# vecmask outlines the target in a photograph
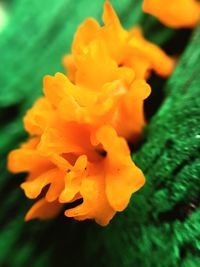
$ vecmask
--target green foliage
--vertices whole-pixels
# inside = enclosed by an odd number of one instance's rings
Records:
[[[24,223],[23,218],[31,203],[23,195],[19,187],[25,176],[13,176],[6,171],[6,158],[8,151],[18,146],[26,137],[22,124],[22,117],[27,109],[42,92],[42,77],[46,74],[53,74],[58,71],[62,71],[61,58],[70,48],[74,32],[81,21],[89,15],[100,19],[103,1],[92,1],[86,0],[76,1],[62,0],[56,1],[15,0],[7,2],[8,22],[4,29],[0,34],[0,150],[0,201],[1,205],[0,218],[0,267],[20,267],[27,266],[38,267],[53,266],[98,266],[131,267],[135,266],[154,267],[193,267],[200,266],[200,211],[199,206],[200,196],[200,163],[199,159],[200,149],[200,124],[198,123],[200,115],[200,93],[199,89],[200,81],[200,52],[199,48],[200,38],[200,29],[196,30],[177,66],[176,70],[165,86],[165,81],[151,80],[154,89],[164,93],[164,101],[144,132],[141,148],[133,155],[135,161],[144,171],[147,178],[147,182],[143,189],[133,196],[131,203],[126,211],[117,215],[108,227],[102,228],[91,222],[75,222],[61,216],[52,221],[42,222],[35,221]],[[184,47],[180,41],[185,35],[189,36],[189,32],[169,30],[148,16],[141,15],[141,1],[128,0],[124,1],[113,0],[112,2],[117,10],[124,25],[130,27],[136,23],[142,24],[146,35],[149,39],[161,45],[172,54],[180,53]],[[154,100],[148,105],[154,105]]]

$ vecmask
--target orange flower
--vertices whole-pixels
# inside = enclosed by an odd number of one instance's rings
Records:
[[[87,19],[79,28],[75,36],[72,48],[72,54],[65,56],[63,62],[68,71],[69,78],[78,85],[83,85],[83,80],[79,77],[83,77],[86,69],[92,73],[92,81],[89,78],[87,85],[93,86],[92,82],[96,75],[104,70],[101,67],[100,62],[104,60],[104,58],[99,61],[97,66],[92,65],[88,63],[88,56],[90,59],[90,63],[93,59],[94,55],[98,49],[98,45],[100,45],[111,59],[119,66],[125,66],[131,68],[135,74],[135,78],[148,79],[149,71],[154,70],[158,75],[167,76],[171,74],[174,66],[174,60],[169,57],[157,46],[145,40],[140,29],[136,27],[129,32],[123,29],[118,18],[111,5],[105,1],[103,19],[105,25],[101,27],[94,19]]]
[[[196,25],[199,21],[200,19],[200,3],[196,0],[175,0],[171,1],[165,0],[144,0],[143,5],[143,10],[148,13],[156,17],[163,23],[170,27],[176,28],[187,27],[192,27]]]

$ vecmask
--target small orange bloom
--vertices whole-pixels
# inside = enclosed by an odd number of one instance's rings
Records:
[[[94,19],[87,19],[79,28],[75,36],[72,48],[72,54],[65,56],[63,62],[68,71],[69,78],[77,84],[82,85],[81,75],[83,76],[84,70],[90,68],[95,74],[98,81],[100,79],[96,74],[102,72],[102,69],[100,65],[91,67],[88,63],[88,58],[92,61],[94,55],[99,48],[99,44],[102,48],[118,66],[125,66],[131,68],[135,74],[135,78],[148,79],[149,71],[154,70],[157,74],[165,77],[171,74],[174,66],[174,60],[169,57],[157,46],[145,40],[140,29],[136,27],[132,30],[128,32],[121,26],[120,22],[111,5],[105,1],[103,19],[105,25],[101,27]],[[90,86],[93,86],[92,80],[91,82]],[[97,61],[99,65],[101,61]],[[100,58],[102,62],[104,59]],[[91,50],[91,46],[94,48]],[[88,53],[92,53],[89,56]],[[102,56],[101,52],[100,56]]]
[[[170,27],[175,28],[177,28],[186,27],[186,28],[195,26],[199,21],[200,19],[200,3],[196,0],[175,0],[171,1],[167,0],[144,0],[143,4],[143,8],[144,12],[146,12],[156,17],[163,23]]]
[[[44,198],[42,198],[36,202],[31,208],[28,212],[25,217],[25,221],[28,221],[32,219],[37,219],[44,220],[53,218],[59,214],[62,208],[62,203],[61,205],[58,201],[50,202],[46,201],[46,199]]]

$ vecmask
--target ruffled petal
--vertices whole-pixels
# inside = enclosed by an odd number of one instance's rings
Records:
[[[195,26],[199,21],[200,19],[200,3],[196,0],[175,0],[171,1],[165,0],[144,0],[143,4],[143,8],[144,12],[146,12],[156,17],[163,23],[170,27],[177,28],[185,27],[188,28]]]
[[[27,197],[32,199],[38,197],[45,186],[49,185],[49,187],[46,193],[46,198],[49,202],[54,201],[58,198],[64,187],[64,172],[59,170],[55,168],[46,172],[43,172],[40,176],[36,176],[35,179],[28,180],[25,182],[21,184],[21,188],[24,190]]]
[[[145,40],[142,34],[143,33],[138,34],[138,26],[135,31],[134,29],[131,31],[132,37],[129,42],[130,47],[132,48],[132,52],[134,56],[137,56],[139,62],[140,58],[145,59],[150,65],[150,69],[155,71],[158,75],[165,77],[169,76],[172,72],[174,68],[175,64],[175,60],[167,55],[162,49],[152,43]],[[137,70],[137,65],[135,62],[135,64]]]
[[[47,158],[43,156],[36,150],[36,146],[38,145],[38,138],[31,138],[27,143],[23,144],[23,146],[19,149],[14,150],[8,154],[8,168],[11,172],[15,173],[22,172],[29,172],[34,171],[39,169],[44,170],[45,170],[52,167],[53,165]]]
[[[50,219],[56,217],[60,212],[62,208],[62,204],[61,204],[56,201],[50,203],[45,200],[45,198],[42,198],[33,205],[28,212],[25,217],[25,221],[28,221],[34,219],[42,219],[40,220]]]
[[[47,99],[43,97],[40,97],[35,103],[33,107],[29,110],[24,118],[24,126],[26,131],[32,135],[38,135],[42,134],[45,129],[46,128],[54,122],[56,118],[55,109],[54,111],[51,105]]]
[[[104,164],[105,173],[106,189],[106,195],[108,199],[109,203],[113,209],[117,211],[121,211],[126,208],[130,200],[132,194],[140,188],[144,184],[145,180],[144,176],[142,172],[132,161],[130,156],[130,152],[126,143],[123,138],[118,137],[114,129],[109,126],[103,126],[97,133],[97,138],[102,144],[104,148],[107,153]]]
[[[59,202],[64,203],[66,203],[72,201],[76,195],[80,192],[80,188],[81,186],[82,180],[85,175],[86,170],[87,166],[87,158],[84,154],[77,159],[77,160],[75,164],[72,168],[65,176],[65,187],[59,197]]]
[[[65,215],[68,217],[72,217],[77,220],[94,219],[99,224],[103,226],[107,225],[114,215],[116,213],[114,209],[112,209],[108,202],[107,198],[105,194],[105,188],[104,181],[101,176],[93,176],[95,177],[90,176],[90,177],[83,178],[80,193],[83,198],[83,203],[75,208],[71,209],[65,211]]]

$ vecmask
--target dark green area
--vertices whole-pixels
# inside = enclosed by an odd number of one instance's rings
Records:
[[[153,94],[146,106],[150,123],[144,132],[140,147],[134,155],[134,159],[143,170],[147,178],[147,182],[143,189],[134,195],[130,204],[126,211],[117,215],[107,228],[102,228],[92,222],[84,222],[80,223],[60,216],[54,220],[45,222],[34,221],[25,223],[23,217],[31,204],[29,200],[24,197],[18,185],[24,180],[24,175],[13,176],[6,171],[6,154],[12,149],[18,146],[26,137],[22,124],[22,117],[27,109],[42,92],[42,77],[46,74],[53,74],[58,71],[62,71],[61,58],[70,48],[74,32],[81,21],[89,15],[100,19],[103,1],[38,0],[12,0],[0,2],[4,3],[8,14],[8,23],[0,34],[0,193],[0,267],[22,267],[26,266],[39,267],[69,266],[130,267],[180,267],[195,267],[200,266],[200,144],[200,33],[200,29],[196,29],[191,41],[187,43],[190,31],[176,31],[168,29],[161,25],[154,19],[141,13],[141,1],[128,0],[124,1],[116,0],[111,1],[117,10],[124,25],[129,28],[135,23],[141,23],[148,38],[162,46],[170,53],[180,57],[180,53],[183,53],[173,75],[167,82],[154,76],[150,81],[153,86]]]

